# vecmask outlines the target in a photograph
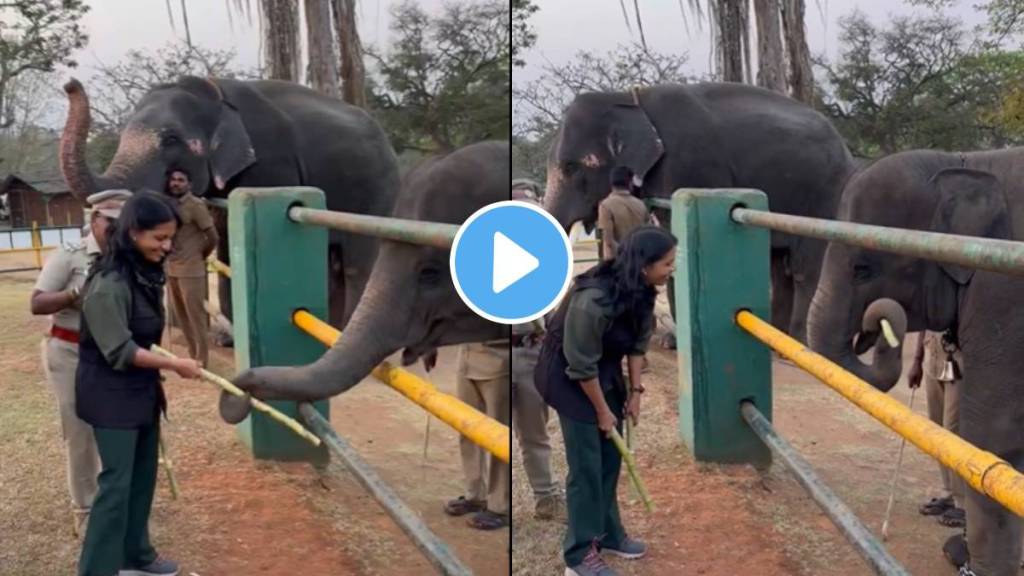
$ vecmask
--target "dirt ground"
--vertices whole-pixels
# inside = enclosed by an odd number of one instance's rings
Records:
[[[391,574],[408,575],[432,573],[431,567],[411,542],[348,473],[333,465],[323,473],[306,464],[286,464],[252,461],[231,427],[221,423],[216,412],[217,392],[211,385],[169,377],[165,385],[169,396],[169,418],[163,429],[181,493],[178,500],[172,500],[165,472],[161,471],[151,524],[152,538],[160,553],[181,562],[184,576],[212,576],[246,574],[287,575]],[[28,300],[36,273],[0,274],[0,576],[46,576],[74,573],[80,546],[72,536],[58,420],[55,405],[40,368],[39,342],[49,323],[28,313]],[[427,457],[423,458],[426,413],[384,385],[369,380],[331,402],[332,425],[472,571],[483,575],[509,574],[508,529],[484,534],[442,514],[442,503],[462,492],[457,434],[440,421],[432,421]],[[454,391],[454,351],[444,350],[430,379],[443,391]],[[210,369],[228,377],[235,371],[232,350],[213,348]],[[185,343],[178,337],[172,347],[181,354]],[[0,260],[0,269],[15,267]]]
[[[698,465],[689,457],[678,433],[676,353],[652,344],[640,425],[635,432],[635,449],[641,473],[657,509],[648,515],[623,474],[620,484],[620,503],[628,532],[649,544],[650,556],[640,561],[609,560],[615,568],[629,575],[814,575],[859,576],[873,573],[780,462],[761,473],[748,466]],[[774,362],[774,425],[816,469],[824,480],[879,537],[900,442],[895,435],[820,382],[787,363]],[[937,576],[956,573],[941,555],[941,545],[954,531],[918,514],[916,508],[940,486],[937,464],[910,444],[906,449],[890,525],[889,551],[914,575]],[[524,576],[561,574],[562,526],[533,519],[533,501],[515,439],[513,443],[513,575]],[[555,473],[563,483],[566,471],[563,446],[556,416],[549,421]],[[923,390],[915,396],[914,411],[927,416]],[[891,394],[907,404],[909,390],[902,382]]]

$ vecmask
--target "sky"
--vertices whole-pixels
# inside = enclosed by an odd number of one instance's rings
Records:
[[[602,53],[612,49],[617,45],[640,41],[631,1],[625,1],[633,33],[631,35],[624,22],[620,0],[536,0],[539,9],[530,20],[538,37],[536,45],[524,55],[526,66],[513,72],[513,82],[517,85],[539,77],[545,63],[563,64],[579,51]],[[648,47],[654,51],[677,54],[687,51],[691,73],[699,74],[709,71],[710,44],[706,16],[702,29],[698,27],[693,15],[688,12],[689,30],[687,34],[679,4],[689,5],[688,0],[640,0],[639,5]],[[892,15],[925,12],[923,8],[911,7],[899,0],[806,0],[807,8],[805,18],[809,47],[813,55],[824,53],[833,58],[836,53],[839,18],[859,9],[875,23],[881,24]],[[959,0],[947,11],[971,26],[985,22],[985,15],[972,8],[977,0]]]

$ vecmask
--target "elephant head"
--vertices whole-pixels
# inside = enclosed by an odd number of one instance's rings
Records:
[[[945,330],[956,324],[960,293],[971,281],[974,269],[874,251],[834,242],[827,249],[822,273],[808,318],[809,343],[812,348],[879,389],[886,391],[896,384],[902,371],[900,349],[890,349],[878,336],[879,319],[885,316],[898,331]],[[920,165],[909,155],[898,155],[883,160],[855,176],[844,191],[838,219],[859,223],[960,235],[1005,238],[1010,237],[1010,220],[1003,189],[994,174],[966,168],[948,168],[937,171],[929,178],[920,176]],[[874,363],[866,365],[857,357],[875,345]],[[875,301],[887,299],[886,306],[869,308]]]
[[[261,399],[309,401],[327,398],[345,391],[358,383],[391,354],[404,348],[403,363],[409,363],[441,346],[508,338],[509,328],[478,317],[460,298],[450,277],[449,250],[400,242],[384,241],[364,293],[339,341],[318,361],[302,367],[262,367],[244,371],[235,381],[236,385]],[[395,218],[459,224],[485,205],[508,199],[510,187],[510,149],[506,142],[485,142],[463,148],[443,158],[419,166],[406,176],[394,212]],[[227,422],[239,422],[248,412],[248,403],[231,396],[223,396],[221,403],[221,414]]]
[[[548,157],[545,207],[567,231],[574,222],[581,221],[590,229],[596,221],[598,204],[610,192],[609,177],[611,170],[618,165],[628,166],[634,172],[638,189],[664,153],[664,147],[656,129],[639,104],[639,92],[636,97],[622,93],[586,93],[577,97],[567,109],[564,121],[554,138]]]
[[[223,190],[229,180],[255,162],[253,147],[239,113],[224,97],[222,90],[214,80],[187,76],[174,83],[156,86],[142,98],[123,129],[115,156],[103,175],[94,175],[88,167],[85,158],[85,148],[91,120],[88,98],[80,82],[72,78],[64,87],[69,99],[69,111],[60,146],[60,166],[72,193],[81,200],[97,190],[116,188],[163,190],[168,168],[183,168],[191,174],[193,193],[202,196],[210,187],[211,180],[217,190]]]

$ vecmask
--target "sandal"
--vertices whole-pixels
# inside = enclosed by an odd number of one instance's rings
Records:
[[[450,516],[459,517],[468,514],[482,511],[486,509],[486,502],[479,500],[470,500],[462,496],[456,499],[448,501],[444,507],[444,512]]]
[[[964,528],[966,525],[966,517],[965,510],[961,508],[952,508],[939,515],[938,523],[944,526],[952,528]]]
[[[471,527],[479,530],[490,531],[505,528],[508,524],[508,517],[488,510],[483,510],[475,514],[467,519],[467,524]]]
[[[926,516],[935,515],[940,515],[949,510],[955,507],[952,495],[941,498],[933,498],[919,508],[919,513]]]

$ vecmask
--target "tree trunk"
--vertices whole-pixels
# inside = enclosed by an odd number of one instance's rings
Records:
[[[365,79],[365,70],[363,62],[363,53],[356,23],[355,6],[355,0],[330,0],[334,10],[335,26],[340,48],[342,97],[345,102],[360,107],[366,108]]]
[[[311,86],[316,90],[334,97],[340,97],[338,78],[337,61],[335,57],[333,33],[331,23],[331,11],[330,0],[304,0],[305,17],[307,26],[308,64],[307,79]]]
[[[783,31],[786,41],[789,66],[789,83],[791,96],[796,99],[809,105],[813,105],[814,89],[813,75],[811,70],[809,49],[806,40],[804,22],[805,4],[804,0],[782,0]]]
[[[301,50],[299,42],[299,19],[298,4],[296,0],[261,0],[265,38],[264,42],[266,74],[268,78],[296,82],[300,82],[301,58]]]
[[[779,0],[754,0],[756,17],[758,44],[758,64],[757,85],[784,94],[786,93],[786,84],[780,20],[780,9]]]
[[[742,13],[741,24],[742,43],[743,53],[743,67],[744,83],[749,84],[753,84],[752,71],[752,51],[751,46],[750,23],[751,17],[749,0],[741,0],[741,9]]]
[[[719,58],[722,74],[721,81],[743,83],[743,43],[742,36],[743,26],[741,20],[743,16],[742,8],[745,3],[745,0],[719,0],[717,14],[718,19],[717,26],[720,34],[719,45]]]

